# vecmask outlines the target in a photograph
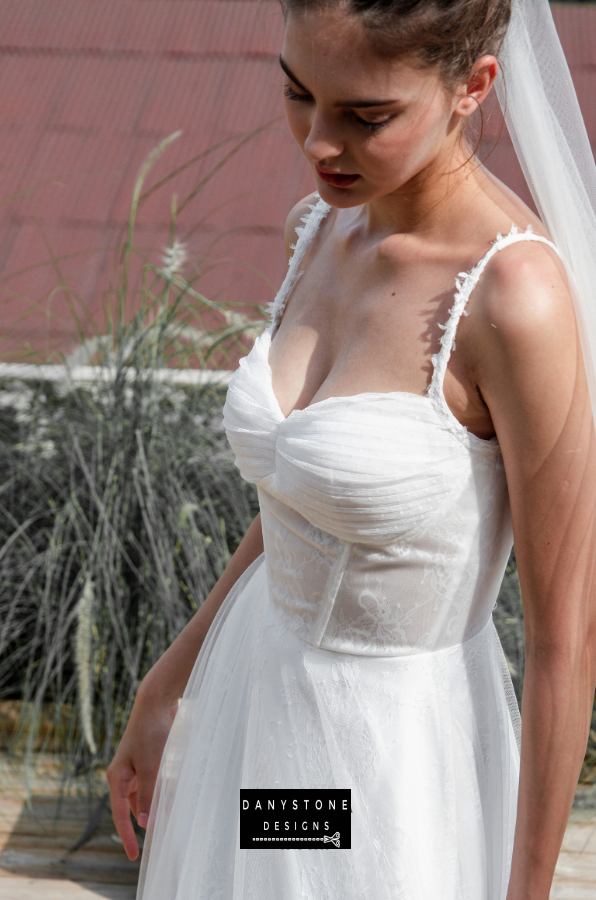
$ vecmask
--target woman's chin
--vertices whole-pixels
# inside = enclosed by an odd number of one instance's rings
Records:
[[[323,181],[319,178],[316,178],[317,190],[321,198],[328,204],[333,207],[342,208],[349,208],[361,205],[367,201],[366,191],[363,189],[362,178],[348,187],[337,187]]]

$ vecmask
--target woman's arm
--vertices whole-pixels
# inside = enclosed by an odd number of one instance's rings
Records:
[[[200,649],[213,620],[228,593],[247,568],[263,551],[263,542],[260,512],[249,527],[245,535],[220,578],[200,608],[156,664],[145,677],[139,689],[141,697],[148,696],[164,704],[176,702],[182,696]]]
[[[526,643],[526,661],[522,708],[522,744],[517,821],[508,900],[547,900],[587,743],[596,678],[596,444],[586,377],[571,298],[562,266],[552,251],[539,244],[518,243],[498,254],[488,268],[486,285],[470,312],[476,344],[478,385],[490,410],[502,450],[510,496],[516,552],[523,602]]]
[[[198,611],[143,680],[139,688],[127,727],[107,774],[110,789],[113,819],[129,859],[138,857],[138,847],[130,816],[131,810],[141,827],[146,825],[163,750],[178,707],[178,701],[183,693],[206,635],[213,620],[229,591],[252,562],[264,551],[260,513],[251,524],[221,577]]]

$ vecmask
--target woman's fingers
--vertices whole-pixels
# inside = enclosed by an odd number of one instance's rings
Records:
[[[138,823],[141,827],[146,828],[149,816],[158,770],[153,769],[146,770],[139,774],[137,792],[137,800],[135,813]]]
[[[130,805],[127,796],[119,795],[116,791],[112,791],[112,814],[115,827],[122,841],[125,852],[130,860],[135,860],[139,852],[138,844],[130,815]]]
[[[129,770],[124,773],[118,767],[115,771],[109,768],[107,775],[110,788],[112,816],[117,832],[122,841],[125,852],[130,860],[134,860],[138,857],[139,851],[137,840],[131,818],[131,800],[136,792],[136,775]]]
[[[141,827],[147,827],[151,805],[161,759],[171,726],[178,708],[178,703],[165,706],[139,705],[137,699],[123,738],[106,774],[110,789],[113,820],[128,858],[133,860],[139,856],[139,850],[131,816],[131,812]]]

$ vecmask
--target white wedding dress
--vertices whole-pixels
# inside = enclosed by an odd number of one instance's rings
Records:
[[[288,274],[273,307],[273,325],[259,337],[230,382],[223,421],[243,477],[258,486],[265,550],[239,581],[220,609],[199,655],[165,751],[152,807],[137,898],[150,900],[505,900],[512,853],[519,769],[519,713],[492,614],[512,543],[507,485],[498,441],[478,439],[456,420],[443,398],[442,385],[460,315],[489,258],[517,240],[545,240],[529,232],[500,236],[476,268],[458,276],[455,299],[427,394],[373,393],[326,399],[284,417],[273,391],[268,356],[272,335],[308,244],[329,208],[321,199],[305,221]],[[239,849],[239,788],[352,788],[352,849]]]

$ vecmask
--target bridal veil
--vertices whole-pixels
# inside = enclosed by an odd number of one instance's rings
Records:
[[[596,422],[596,168],[589,140],[566,59],[556,31],[548,0],[513,0],[511,21],[500,54],[501,71],[496,82],[497,95],[520,163],[540,216],[559,250],[567,271],[574,303],[588,380],[593,414]]]

